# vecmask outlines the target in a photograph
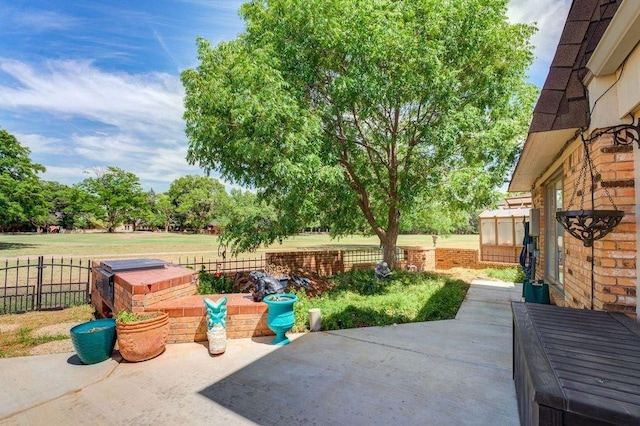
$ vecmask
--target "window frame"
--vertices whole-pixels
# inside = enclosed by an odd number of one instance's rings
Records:
[[[546,280],[564,289],[564,275],[565,263],[564,248],[564,230],[562,226],[556,219],[555,212],[563,210],[564,194],[564,178],[561,174],[557,174],[548,180],[544,187],[545,217],[545,228],[544,243],[545,263],[544,274]]]

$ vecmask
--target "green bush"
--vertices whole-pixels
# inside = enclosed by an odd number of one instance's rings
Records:
[[[233,281],[225,276],[222,272],[208,273],[203,265],[199,273],[199,285],[198,283],[197,293],[201,295],[210,294],[218,294],[233,293]]]
[[[312,308],[320,308],[322,313],[322,330],[374,326],[382,326],[403,323],[448,319],[454,318],[467,292],[469,285],[463,281],[428,273],[411,273],[404,271],[394,271],[391,277],[385,280],[376,279],[372,270],[355,270],[332,277],[336,286],[319,297],[308,298],[303,290],[294,290],[300,300],[294,305],[296,322],[292,331],[300,333],[309,329],[308,310]]]

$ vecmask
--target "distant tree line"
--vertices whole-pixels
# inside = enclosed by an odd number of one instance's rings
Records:
[[[227,192],[223,184],[212,177],[189,175],[174,180],[166,192],[144,191],[137,175],[114,166],[93,170],[94,175],[70,186],[53,181],[42,180],[37,174],[45,171],[45,166],[31,161],[29,149],[21,145],[16,138],[5,130],[0,130],[0,232],[60,232],[76,230],[98,229],[114,232],[124,224],[131,230],[191,231],[200,232],[225,230],[228,236],[242,234],[250,239],[252,235],[258,236],[274,227],[277,215],[274,207],[251,192],[234,189]],[[477,214],[473,212],[461,212],[454,214],[438,208],[437,203],[430,203],[415,214],[403,217],[401,233],[416,233],[477,232]],[[309,229],[329,229],[329,225],[317,222],[306,224]]]
[[[165,193],[143,190],[138,176],[114,166],[94,170],[94,175],[72,186],[41,179],[38,174],[45,171],[45,166],[31,161],[29,149],[21,145],[16,138],[5,130],[0,130],[0,232],[30,231],[57,232],[64,230],[101,229],[114,233],[118,226],[125,225],[131,230],[173,230],[203,232],[214,224],[217,229],[223,229],[233,215],[264,214],[269,208],[258,204],[254,193],[235,189],[227,193],[223,184],[213,178],[201,176],[186,176],[176,179]]]

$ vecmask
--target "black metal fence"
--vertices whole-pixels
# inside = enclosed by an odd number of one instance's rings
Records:
[[[36,258],[6,260],[0,264],[0,314],[38,310],[53,309],[88,303],[90,294],[91,261],[86,259],[76,260],[72,258],[45,258],[40,256]]]
[[[271,253],[271,256],[262,255],[258,257],[247,259],[228,259],[178,258],[178,264],[199,271],[203,268],[208,272],[214,272],[218,271],[226,273],[231,273],[258,270],[264,270],[274,258],[278,258],[276,266],[287,266],[281,263],[286,263],[287,259],[291,258],[295,264],[303,263],[302,259],[310,254],[310,252],[288,252],[284,255],[277,252]],[[342,260],[344,265],[367,264],[375,264],[379,262],[383,259],[383,254],[381,249],[375,248],[366,248],[362,249],[342,250]],[[396,251],[396,259],[399,261],[405,260],[405,254],[404,249],[398,248]]]
[[[228,273],[258,270],[263,270],[266,266],[266,260],[264,256],[248,259],[221,259],[187,258],[179,258],[178,263],[179,265],[199,271],[204,267],[205,270],[210,273],[218,271]]]
[[[91,287],[91,259],[56,258],[40,256],[36,258],[5,260],[0,263],[0,314],[55,309],[89,303]],[[277,258],[279,264],[274,266],[286,266],[287,259],[273,252],[273,258],[262,255],[254,258],[242,259],[231,259],[179,258],[177,264],[199,271],[203,268],[208,272],[220,271],[226,273],[232,273],[266,269],[269,265],[270,259]],[[382,252],[379,248],[342,250],[342,259],[344,266],[359,264],[374,264],[382,260]],[[397,259],[404,260],[404,251],[398,248]],[[298,256],[310,255],[310,253],[300,252]]]

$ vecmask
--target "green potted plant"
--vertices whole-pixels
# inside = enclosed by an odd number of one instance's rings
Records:
[[[124,359],[130,362],[135,362],[144,361],[155,357],[164,352],[169,329],[169,317],[168,313],[162,312],[156,312],[134,313],[124,310],[119,312],[116,318],[116,327],[118,347],[120,353]]]

